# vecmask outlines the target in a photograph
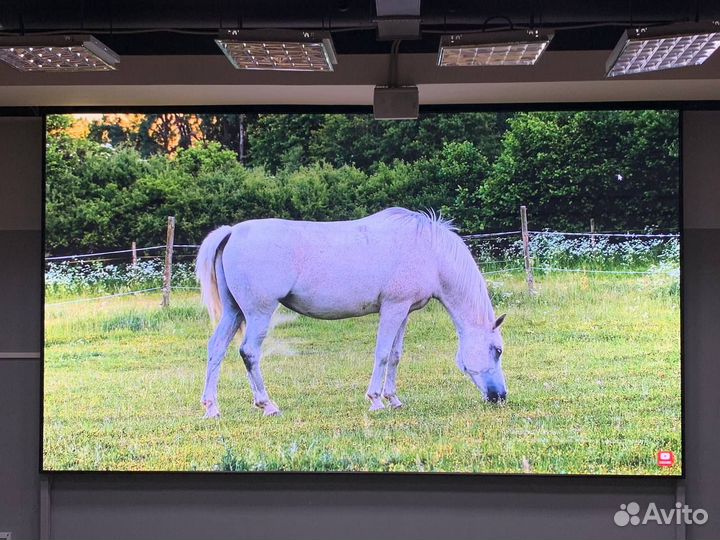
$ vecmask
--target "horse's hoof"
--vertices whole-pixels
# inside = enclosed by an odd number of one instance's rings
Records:
[[[210,418],[216,418],[220,417],[220,411],[218,406],[212,401],[207,400],[203,401],[203,405],[206,411],[203,418],[207,419]]]
[[[280,416],[281,412],[278,406],[272,402],[268,402],[261,406],[264,416]]]
[[[373,401],[369,409],[370,412],[381,410],[385,408],[384,404],[378,399],[377,401]]]
[[[404,406],[402,402],[394,395],[390,395],[386,396],[383,396],[388,402],[391,408],[395,409],[399,409],[403,407]]]

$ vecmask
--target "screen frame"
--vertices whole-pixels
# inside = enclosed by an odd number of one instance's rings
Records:
[[[615,480],[626,482],[670,483],[674,486],[687,476],[686,458],[685,332],[684,268],[685,264],[684,239],[684,167],[683,116],[685,110],[720,110],[720,101],[699,101],[689,102],[667,101],[647,102],[608,102],[487,104],[420,105],[419,114],[430,113],[496,112],[587,111],[667,110],[677,112],[678,153],[678,206],[680,278],[680,354],[681,454],[680,473],[648,475],[639,474],[545,473],[460,472],[444,471],[285,471],[174,471],[66,470],[44,469],[45,376],[45,255],[46,233],[46,179],[47,117],[51,115],[84,113],[111,114],[136,113],[156,114],[171,113],[200,114],[237,114],[248,113],[271,114],[373,114],[372,106],[263,105],[183,106],[82,106],[27,108],[0,108],[0,116],[40,116],[42,120],[42,171],[41,202],[42,210],[40,261],[42,327],[40,349],[40,406],[38,472],[49,477],[96,477],[111,476],[119,479],[145,477],[175,478],[179,477],[282,478],[299,477],[298,481],[337,478],[406,478],[485,479],[503,481],[541,482],[546,480],[603,482]]]

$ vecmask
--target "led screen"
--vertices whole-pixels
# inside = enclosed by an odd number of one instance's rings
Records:
[[[368,114],[293,113],[289,114],[75,114],[48,116],[46,148],[43,469],[47,471],[389,472],[583,475],[681,475],[682,467],[679,145],[678,112],[661,110],[584,110],[553,112],[456,112],[425,114],[415,121],[377,122]]]

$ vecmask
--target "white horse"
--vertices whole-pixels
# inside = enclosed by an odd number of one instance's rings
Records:
[[[469,250],[449,222],[432,213],[419,213],[400,208],[390,208],[358,220],[333,222],[314,222],[273,219],[250,220],[231,226],[223,226],[209,234],[200,247],[196,269],[204,302],[217,326],[209,342],[206,382],[202,400],[208,418],[220,415],[217,390],[222,360],[233,337],[244,322],[247,328],[239,352],[246,366],[255,404],[267,415],[279,415],[280,409],[270,398],[266,390],[260,366],[262,344],[267,334],[271,318],[279,304],[301,314],[320,319],[340,319],[380,312],[373,373],[367,391],[371,411],[384,408],[383,396],[394,409],[403,405],[396,395],[396,378],[409,313],[422,308],[434,297],[448,310],[460,338],[456,362],[490,402],[505,401],[507,392],[501,361],[503,343],[499,328],[505,315],[496,320],[485,282]]]

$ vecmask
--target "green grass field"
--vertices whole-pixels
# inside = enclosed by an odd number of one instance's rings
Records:
[[[51,470],[256,471],[438,471],[442,472],[616,474],[679,474],[681,461],[680,316],[677,280],[663,275],[599,275],[560,273],[538,277],[539,295],[528,296],[522,275],[491,276],[490,284],[497,313],[509,313],[503,328],[505,344],[504,365],[510,399],[503,407],[484,403],[477,389],[455,366],[456,337],[451,321],[437,301],[411,316],[398,378],[398,393],[406,408],[370,413],[364,395],[372,368],[377,316],[331,322],[291,316],[284,310],[266,343],[263,369],[270,394],[284,414],[269,419],[251,406],[252,396],[235,343],[228,352],[220,383],[221,420],[203,420],[200,399],[205,377],[205,347],[212,328],[195,291],[174,292],[171,309],[161,310],[159,294],[152,294],[46,307],[44,467]],[[657,450],[675,450],[678,460],[674,468],[659,468],[656,463]]]

